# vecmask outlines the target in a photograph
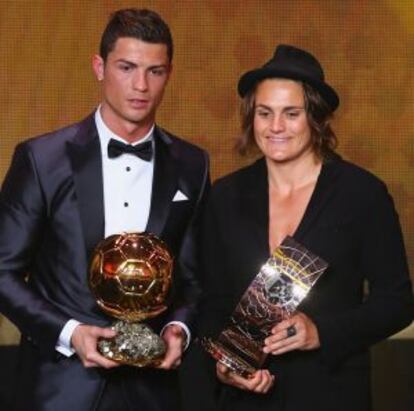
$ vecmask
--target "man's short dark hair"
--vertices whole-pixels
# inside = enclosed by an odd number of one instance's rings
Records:
[[[108,54],[114,49],[116,41],[120,38],[129,37],[144,41],[145,42],[157,44],[165,44],[167,47],[167,54],[170,62],[172,61],[173,53],[173,42],[171,33],[169,27],[161,17],[156,12],[146,9],[140,9],[133,8],[129,9],[122,9],[115,12],[110,16],[108,23],[102,35],[100,46],[100,56],[106,61]]]
[[[327,104],[318,91],[311,86],[303,82],[299,82],[303,87],[305,107],[306,114],[311,131],[311,138],[313,150],[320,158],[325,159],[329,158],[334,151],[337,145],[337,138],[330,124],[333,114],[332,108]],[[258,149],[254,134],[255,95],[257,87],[260,82],[258,82],[243,98],[240,111],[241,119],[241,134],[236,143],[236,148],[240,155],[245,155],[254,152]]]

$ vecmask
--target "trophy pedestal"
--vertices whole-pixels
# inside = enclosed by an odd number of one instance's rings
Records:
[[[228,350],[221,344],[217,341],[215,341],[210,338],[202,338],[200,341],[204,349],[217,361],[221,363],[237,374],[245,378],[251,378],[256,371],[256,369],[250,364],[244,360],[233,351]]]
[[[162,338],[153,332],[150,327],[144,324],[135,322],[128,322],[120,320],[115,323],[112,327],[118,334],[110,339],[100,339],[98,343],[98,350],[104,357],[122,364],[139,367],[154,366],[158,366],[163,360],[166,350],[166,346]]]

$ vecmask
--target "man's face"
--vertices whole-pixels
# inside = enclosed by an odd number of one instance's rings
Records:
[[[126,37],[117,39],[114,49],[108,54],[106,63],[100,56],[94,56],[93,67],[98,80],[102,81],[103,99],[101,112],[106,125],[123,138],[127,134],[145,134],[154,122],[156,110],[161,102],[170,75],[171,67],[167,53],[167,46],[163,44],[152,44],[134,38]]]
[[[302,85],[298,82],[292,80],[282,79],[268,79],[261,82],[256,89],[255,98],[254,131],[255,139],[258,146],[267,159],[276,162],[284,162],[294,161],[305,156],[313,153],[311,141],[311,131],[305,110],[304,93]]]

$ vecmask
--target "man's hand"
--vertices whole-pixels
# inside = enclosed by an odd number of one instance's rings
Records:
[[[112,368],[119,366],[120,364],[104,357],[97,350],[97,343],[99,338],[111,338],[115,336],[116,332],[109,328],[104,328],[80,324],[74,329],[71,340],[71,343],[85,368],[95,367]]]
[[[256,371],[251,378],[246,379],[236,374],[224,365],[218,362],[216,364],[216,371],[218,379],[222,382],[226,384],[231,385],[240,389],[260,394],[265,394],[271,389],[274,384],[275,378],[268,370],[261,369]]]
[[[180,326],[176,324],[172,324],[167,326],[162,334],[162,337],[165,342],[167,346],[167,349],[165,357],[163,361],[158,368],[166,369],[170,369],[177,368],[181,363],[181,359],[183,351],[184,346],[186,341],[186,335],[184,331]]]
[[[310,318],[303,313],[299,312],[290,318],[279,323],[272,329],[272,334],[264,340],[265,344],[263,351],[274,355],[282,354],[294,350],[309,350],[316,349],[320,347],[319,333],[315,324]]]

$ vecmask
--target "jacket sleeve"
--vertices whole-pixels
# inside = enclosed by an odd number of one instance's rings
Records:
[[[321,354],[328,364],[334,366],[349,355],[364,349],[397,332],[411,323],[414,315],[414,303],[406,256],[399,220],[392,199],[383,183],[379,183],[376,187],[370,202],[370,207],[364,215],[360,247],[360,268],[368,283],[368,294],[362,304],[351,310],[337,313],[333,316],[328,314],[314,318],[318,328],[321,342]]]
[[[42,188],[36,170],[36,165],[26,142],[17,147],[9,170],[5,178],[0,195],[0,312],[10,319],[35,345],[45,352],[54,353],[54,348],[61,329],[68,318],[28,286],[27,277],[35,274],[31,272],[31,267],[36,257],[36,247],[42,240],[42,232],[47,226],[47,210],[42,192]]]

